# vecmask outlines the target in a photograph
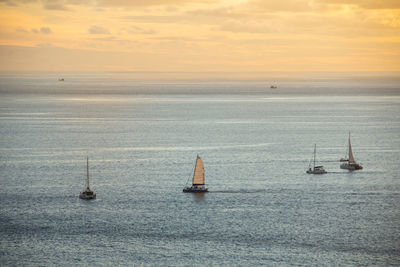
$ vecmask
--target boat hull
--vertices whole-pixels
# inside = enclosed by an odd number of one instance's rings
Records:
[[[313,170],[315,171],[311,170],[307,170],[307,173],[310,174],[325,174],[328,172],[324,170]]]
[[[187,187],[189,188],[184,188],[183,191],[185,193],[202,193],[209,192],[208,189],[209,188],[197,188],[189,187],[191,188]]]
[[[341,164],[340,167],[342,169],[346,169],[351,171],[358,170],[362,170],[363,168],[362,166],[356,163],[355,164],[349,163],[343,163],[345,164]]]
[[[309,168],[306,172],[309,174],[325,174],[328,172],[322,167],[324,166],[315,166],[313,169]]]
[[[88,200],[92,199],[96,199],[96,194],[94,193],[90,194],[86,194],[86,192],[82,192],[81,194],[80,192],[79,198],[81,199]]]

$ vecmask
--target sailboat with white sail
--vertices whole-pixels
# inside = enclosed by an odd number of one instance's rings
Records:
[[[192,186],[188,186],[183,189],[183,192],[188,193],[201,193],[208,192],[208,188],[205,187],[205,178],[204,165],[202,159],[197,155],[194,172],[193,171]]]
[[[314,154],[313,159],[314,160],[310,161],[308,170],[306,172],[310,174],[323,174],[327,173],[327,172],[322,165],[316,166],[316,145],[315,143],[314,150]],[[311,169],[311,162],[313,162],[313,166]]]
[[[346,162],[340,165],[341,170],[342,169],[346,169],[350,171],[359,170],[363,169],[363,167],[354,160],[350,136],[350,132],[349,131],[348,149],[348,158]]]
[[[89,169],[88,156],[87,158],[87,170],[86,175],[87,173],[86,180],[86,190],[80,193],[79,197],[86,200],[95,199],[96,197],[96,193],[91,190],[89,184]]]

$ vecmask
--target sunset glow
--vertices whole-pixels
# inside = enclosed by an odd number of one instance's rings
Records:
[[[394,0],[292,0],[286,1],[238,0],[211,0],[205,1],[191,0],[116,0],[94,0],[90,1],[72,0],[1,0],[0,5],[0,71],[148,71],[171,72],[257,72],[280,71],[400,71],[400,1]]]

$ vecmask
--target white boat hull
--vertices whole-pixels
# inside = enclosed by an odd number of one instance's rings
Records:
[[[328,172],[322,167],[324,166],[315,166],[313,169],[309,168],[306,172],[310,174],[325,174]]]

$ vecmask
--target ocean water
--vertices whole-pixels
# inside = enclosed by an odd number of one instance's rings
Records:
[[[400,83],[398,78],[362,77],[318,79],[281,79],[276,90],[269,89],[270,81],[152,81],[121,75],[116,77],[91,74],[66,76],[65,82],[58,82],[56,74],[24,75],[0,75],[0,262],[2,266],[129,266],[211,266],[396,266],[400,265]],[[211,192],[203,195],[185,194],[182,189],[191,177],[197,153],[204,161],[207,186]],[[350,172],[340,169],[339,159],[345,156],[350,130],[355,159],[365,168],[360,171]],[[78,195],[85,188],[86,156],[89,156],[91,187],[98,195],[95,201],[79,200]],[[317,161],[329,172],[324,175],[305,174],[317,143]]]

